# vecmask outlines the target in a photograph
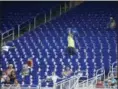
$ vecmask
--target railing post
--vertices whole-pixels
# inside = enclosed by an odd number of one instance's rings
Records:
[[[65,5],[65,13],[66,11],[66,1],[64,7]]]
[[[96,76],[95,81],[97,85],[97,74],[98,72],[101,68],[96,71]]]
[[[89,81],[88,80],[89,76],[88,78],[88,71],[87,73],[87,86],[89,86],[89,82],[88,84]]]
[[[29,32],[31,29],[31,24],[29,20]]]
[[[101,68],[97,70],[96,73],[96,82],[97,84],[97,79],[98,73],[101,69],[102,70],[105,72],[103,69],[104,68]]]
[[[36,27],[36,17],[34,17],[34,30]]]
[[[44,14],[45,22],[46,24],[46,13]]]
[[[42,88],[41,85],[41,81],[39,77],[38,78],[38,84],[39,88],[37,89],[41,89]]]
[[[69,79],[69,89],[70,89],[71,86],[70,81]]]
[[[20,25],[18,23],[18,37],[20,37]]]
[[[71,4],[71,0],[69,3],[69,7],[70,9],[72,5]]]
[[[50,21],[52,18],[52,10],[50,8]]]
[[[59,89],[62,89],[63,83],[61,83],[60,86],[61,88]]]
[[[3,45],[3,33],[1,33],[1,48]]]
[[[104,81],[105,79],[105,69],[104,71]]]
[[[79,79],[81,78],[77,78],[77,88],[79,85]]]
[[[61,14],[61,10],[62,12],[61,8],[61,4],[60,7],[60,16]]]
[[[15,37],[15,35],[14,31],[15,33],[14,29],[12,29],[13,31],[12,35],[13,33],[12,38],[13,41]]]
[[[113,69],[114,65],[118,62],[114,62],[112,65],[112,75],[113,73]]]

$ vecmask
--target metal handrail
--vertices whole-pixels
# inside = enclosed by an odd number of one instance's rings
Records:
[[[7,31],[2,33],[1,36],[1,46],[3,46],[4,45],[3,40],[10,36],[12,36],[13,41],[14,39],[14,28],[11,28],[11,29]],[[8,34],[8,35],[4,37],[5,34]],[[12,32],[10,34],[7,33]]]
[[[97,84],[97,79],[98,75],[103,75],[105,80],[105,71],[103,67],[99,69],[96,71],[96,82]],[[103,73],[99,74],[98,73],[99,71],[103,71]]]
[[[3,35],[9,33],[9,32],[14,30],[13,26],[11,29],[6,31],[1,34]]]
[[[73,77],[67,78],[59,82],[56,83],[59,84],[65,82],[66,82],[75,78],[77,77],[75,76],[71,76]]]
[[[83,87],[85,87],[84,85],[87,85],[87,87],[89,87],[89,85],[94,84],[94,82],[97,83],[97,78],[101,76],[104,76],[104,79],[105,79],[105,71],[104,68],[101,68],[96,71],[96,75],[93,77],[89,79],[85,80],[80,83],[79,83],[79,85],[82,85]],[[99,71],[103,71],[103,73],[100,74],[98,74]],[[89,84],[89,81],[91,84]],[[90,81],[91,81],[91,82]]]
[[[117,65],[117,61],[116,61],[112,63],[112,74],[113,72],[113,68],[116,63]]]
[[[78,83],[78,78],[77,80],[72,86],[70,89],[76,88],[76,87]]]
[[[36,20],[36,17],[41,14],[41,13],[40,14],[38,13],[34,16],[28,19],[26,21],[23,21],[22,23],[19,24],[17,24],[17,27],[18,27],[18,38],[20,36],[20,26],[28,22],[33,19],[34,20],[34,28],[36,28],[36,21],[35,20]],[[12,33],[13,33],[13,36],[15,36],[14,29],[12,27],[11,30],[8,30],[0,34],[2,34],[1,37],[3,40],[5,37],[3,38],[3,35],[9,33],[10,31],[13,31]],[[57,6],[59,6],[59,5],[56,5],[56,7],[52,7],[52,8],[50,8],[51,11],[52,9],[56,8]],[[42,14],[45,14],[46,12],[44,12]],[[29,31],[30,31],[30,26],[29,26]],[[14,37],[12,37],[13,39],[12,40],[14,40]],[[0,42],[3,43],[3,41]],[[61,6],[61,5],[60,5]],[[30,24],[30,23],[29,23]]]
[[[112,63],[111,68],[108,74],[108,80],[110,78],[111,74],[113,74],[115,68],[114,67],[115,64],[117,64],[117,61],[116,61]],[[117,70],[117,69],[116,68],[116,70]]]
[[[74,75],[72,77],[68,78],[56,83],[56,86],[60,85],[61,89],[62,89],[63,84],[67,83],[68,81],[69,85],[69,89],[73,89],[76,85],[77,87],[78,82],[81,76],[82,77],[86,77],[79,74],[81,72],[79,71],[77,71],[75,75],[75,72]],[[73,81],[74,81],[72,85],[71,87],[70,85],[72,80]],[[85,71],[81,71],[83,74],[83,72],[87,72]]]

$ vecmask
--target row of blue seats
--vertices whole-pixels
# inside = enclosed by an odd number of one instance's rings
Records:
[[[1,25],[0,27],[2,30],[2,32],[4,32],[8,30],[10,30],[10,29],[15,27],[15,25],[21,24],[26,21],[33,18],[39,13],[39,14],[49,12],[50,8],[55,8],[55,7],[60,5],[61,4],[63,3],[61,2],[49,2],[47,6],[47,2],[32,2],[34,3],[30,2],[26,3],[22,2],[18,3],[20,2],[14,2],[6,3],[8,2],[3,2],[1,8],[2,6],[2,14],[0,18],[1,19],[3,20],[0,20]]]

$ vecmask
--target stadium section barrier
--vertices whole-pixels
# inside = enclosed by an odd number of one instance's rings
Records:
[[[7,43],[5,42],[11,41],[23,35],[27,32],[31,32],[30,31],[35,29],[36,27],[42,25],[40,24],[44,24],[49,21],[63,14],[64,13],[65,13],[72,8],[76,6],[81,4],[83,2],[79,2],[79,0],[77,4],[77,2],[73,2],[69,1],[71,2],[64,2],[64,3],[60,5],[50,9],[49,11],[41,13],[36,13],[38,14],[34,17],[30,17],[32,18],[24,22],[21,23],[23,24],[19,24],[15,27],[14,27],[11,29],[3,33],[1,33],[1,46],[0,44],[1,48],[4,44],[4,42]]]
[[[97,83],[96,81],[101,78],[105,78],[105,72],[104,68],[101,68],[96,71],[96,75],[92,78],[89,79],[87,76],[88,76],[87,73],[87,71],[81,71],[81,72],[79,71],[71,77],[63,80],[59,82],[57,82],[57,83],[52,86],[54,87],[41,87],[41,83],[38,84],[40,85],[21,85],[17,86],[13,85],[1,85],[1,89],[117,89],[117,86],[113,88],[114,87],[109,86],[105,87],[104,85],[104,88],[96,88],[96,83]],[[113,74],[114,72],[115,67],[117,70],[116,65],[117,67],[116,63],[118,62],[114,62],[112,65],[112,72]],[[87,77],[87,79],[82,81],[80,81],[80,77],[81,79],[82,77]],[[103,81],[107,80],[108,79],[103,79]],[[85,73],[87,74],[84,76],[83,75]],[[111,74],[111,71],[109,71],[110,72]]]

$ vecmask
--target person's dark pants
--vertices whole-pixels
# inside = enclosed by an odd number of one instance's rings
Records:
[[[68,51],[69,55],[75,55],[76,53],[75,48],[71,47],[68,47]]]

